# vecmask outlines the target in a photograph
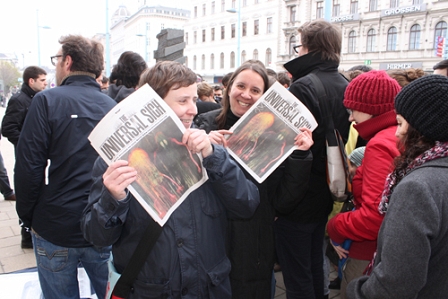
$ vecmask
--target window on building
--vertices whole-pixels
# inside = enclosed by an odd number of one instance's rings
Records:
[[[445,21],[441,21],[437,23],[435,27],[435,35],[434,42],[435,40],[434,47],[435,48],[437,48],[437,42],[438,44],[437,38],[440,37],[445,37],[447,32],[447,24]]]
[[[230,68],[235,68],[235,53],[232,51],[230,54]]]
[[[396,50],[397,40],[397,31],[396,27],[392,27],[390,28],[389,28],[387,36],[387,46],[386,50],[389,51],[394,51]]]
[[[253,59],[258,59],[258,51],[256,48],[253,52]]]
[[[259,2],[259,0],[254,0],[254,4],[258,4]]]
[[[411,27],[410,32],[409,49],[411,50],[415,50],[420,48],[420,37],[421,29],[420,25],[416,24]]]
[[[244,7],[248,6],[247,5],[247,0],[243,0],[242,5]]]
[[[204,28],[202,31],[202,42],[205,42],[206,40],[206,31]]]
[[[197,31],[194,31],[194,38],[193,36],[194,40],[194,44],[198,43],[197,42]]]
[[[161,30],[165,29],[164,28],[164,23],[162,23],[161,26]]]
[[[234,9],[236,8],[236,0],[232,0],[231,3],[231,8]]]
[[[241,61],[243,64],[246,60],[246,52],[244,49],[241,54]]]
[[[399,7],[399,0],[390,0],[390,8],[394,8]]]
[[[318,19],[323,18],[324,14],[322,13],[324,12],[323,9],[324,7],[323,6],[324,2],[322,1],[318,1],[320,2],[316,2],[316,18]]]
[[[205,16],[206,14],[206,4],[203,4],[202,9],[202,16]]]
[[[221,0],[221,12],[224,12],[225,10],[225,0]]]
[[[354,53],[356,50],[356,33],[355,31],[351,31],[348,36],[348,53]]]
[[[210,69],[214,69],[214,54],[211,54],[210,59]]]
[[[186,32],[185,35],[185,42],[187,46],[188,44],[188,32]]]
[[[378,0],[369,0],[369,11],[375,11],[377,10]]]
[[[247,22],[243,22],[242,25],[242,36],[246,36],[247,34]]]
[[[215,28],[211,28],[211,41],[214,41],[215,39]]]
[[[269,47],[266,51],[265,61],[265,65],[266,67],[270,65],[272,61],[272,52],[270,48]]]
[[[214,14],[215,12],[215,1],[212,1],[211,6],[211,14]]]
[[[423,4],[423,0],[413,0],[413,5],[418,5]]]
[[[221,53],[220,56],[220,68],[223,69],[224,67],[224,53]]]
[[[294,55],[295,52],[293,48],[296,44],[296,38],[294,35],[290,37],[289,42],[289,55]]]
[[[339,0],[333,0],[333,15],[331,16],[336,17],[340,15],[340,5]]]
[[[295,22],[296,20],[296,6],[294,5],[295,6],[291,6],[289,7],[290,19],[289,17],[290,21],[291,22]]]
[[[351,0],[350,9],[350,14],[354,14],[358,12],[358,0]]]
[[[374,49],[376,41],[376,34],[374,29],[370,29],[367,33],[367,44],[366,51],[369,52],[374,52]]]
[[[201,58],[201,69],[204,70],[205,68],[205,55],[203,54]]]
[[[193,69],[196,70],[197,59],[195,54],[193,57]]]
[[[225,26],[221,26],[221,39],[225,39]]]
[[[236,25],[235,24],[231,24],[231,38],[235,38],[236,28],[235,30]]]
[[[194,18],[197,18],[197,6],[195,6],[194,9]]]
[[[272,33],[273,31],[273,21],[272,17],[268,17],[267,20],[267,33]]]
[[[258,35],[259,33],[259,20],[254,20],[254,35]]]

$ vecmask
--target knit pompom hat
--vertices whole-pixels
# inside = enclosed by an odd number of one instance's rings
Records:
[[[362,74],[353,79],[349,84],[346,89],[343,103],[346,108],[369,114],[375,116],[383,114],[394,109],[394,99],[401,88],[397,81],[393,79],[384,71],[379,71],[373,70]]]
[[[440,75],[430,75],[419,78],[407,85],[403,89],[397,96],[395,100],[395,108],[397,113],[403,116],[410,125],[424,136],[435,141],[439,141],[443,142],[448,141],[448,78]]]

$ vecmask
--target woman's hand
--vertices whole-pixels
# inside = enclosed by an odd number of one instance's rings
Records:
[[[313,139],[312,138],[312,132],[310,129],[303,127],[304,128],[300,128],[301,133],[300,133],[296,136],[294,140],[295,140],[294,144],[296,145],[299,150],[308,151],[310,148],[314,143]]]
[[[136,180],[137,176],[137,171],[132,167],[128,166],[128,161],[124,160],[118,160],[110,165],[107,169],[103,176],[103,181],[104,185],[116,200],[121,200],[125,198],[127,194],[125,190],[130,184]]]
[[[213,153],[213,147],[210,140],[208,135],[206,134],[204,130],[196,129],[187,129],[183,135],[182,142],[187,145],[187,148],[193,153],[201,153],[203,158],[207,157]]]
[[[227,144],[226,140],[225,135],[229,135],[233,134],[233,132],[228,130],[215,130],[217,131],[212,131],[208,134],[210,141],[214,144],[222,145],[227,148]]]

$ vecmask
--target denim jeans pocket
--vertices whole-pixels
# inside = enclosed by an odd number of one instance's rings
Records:
[[[36,244],[34,244],[36,252],[36,256],[37,262],[39,266],[49,271],[56,272],[61,271],[67,265],[68,257],[68,248],[64,247],[58,246],[47,241],[34,232],[35,236]]]

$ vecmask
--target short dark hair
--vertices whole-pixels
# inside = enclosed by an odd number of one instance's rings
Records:
[[[102,44],[92,39],[89,39],[80,35],[68,35],[60,38],[59,42],[62,46],[62,61],[65,61],[67,55],[69,55],[73,62],[70,69],[71,72],[76,71],[81,71],[95,74],[95,78],[99,77],[104,67],[104,59],[103,55],[104,49]]]
[[[215,85],[214,87],[213,85],[213,90],[216,91],[221,90],[222,92],[223,88],[221,86],[217,85]]]
[[[109,78],[107,76],[103,75],[102,79],[102,83],[104,84],[108,82],[109,82]]]
[[[27,85],[28,85],[29,79],[31,79],[31,78],[36,80],[40,75],[47,75],[46,71],[43,69],[37,66],[30,66],[26,68],[23,73],[23,83]]]
[[[372,68],[366,65],[356,65],[347,70],[349,71],[353,71],[358,70],[362,72],[368,72],[372,70]]]
[[[443,60],[439,62],[433,66],[433,70],[442,69],[447,69],[448,67],[448,59],[444,60]]]
[[[324,20],[317,20],[305,23],[297,29],[301,35],[301,44],[308,49],[308,52],[317,52],[321,54],[321,59],[335,61],[339,63],[342,45],[342,35],[340,29],[335,25]]]
[[[152,67],[145,70],[142,74],[138,85],[140,87],[147,83],[148,83],[163,100],[171,89],[178,89],[182,87],[187,87],[191,85],[196,83],[197,76],[192,70],[178,62],[172,61],[162,61],[157,63]]]
[[[287,85],[289,87],[291,83],[291,80],[287,73],[288,72],[279,72],[277,78],[278,76],[277,80],[283,85]]]
[[[223,88],[227,88],[228,86],[229,81],[231,76],[232,76],[233,72],[230,72],[223,76],[222,81],[221,81],[223,86],[225,87]]]
[[[123,85],[128,88],[135,88],[139,83],[140,77],[143,71],[147,69],[147,65],[145,61],[142,56],[135,52],[130,51],[126,51],[121,54],[116,65],[115,64],[113,68],[110,77],[110,82],[118,86]]]

